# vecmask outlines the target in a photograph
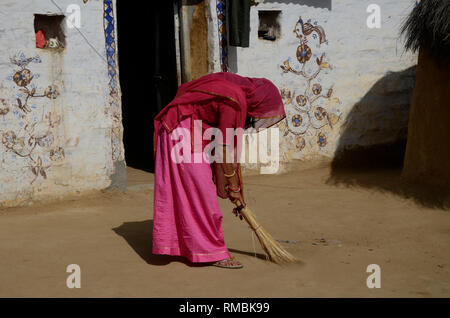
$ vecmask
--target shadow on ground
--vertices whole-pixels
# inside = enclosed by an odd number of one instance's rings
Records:
[[[248,256],[255,257],[262,260],[267,260],[267,259],[266,255],[258,253],[248,252],[234,249],[230,248],[228,249],[230,253],[234,253]]]
[[[331,165],[331,172],[326,184],[366,188],[384,192],[389,192],[407,199],[412,199],[418,204],[429,208],[450,209],[450,189],[426,184],[411,183],[401,177],[401,174],[406,147],[407,128],[409,119],[409,109],[416,69],[414,66],[402,71],[388,73],[374,84],[359,102],[354,105],[342,126],[335,156]],[[355,146],[355,141],[365,144],[375,144],[372,146]],[[377,143],[373,141],[391,140],[392,141]]]
[[[366,169],[354,168],[333,168],[330,176],[327,181],[327,184],[338,185],[344,185],[350,187],[361,187],[381,192],[391,193],[406,199],[411,199],[417,204],[428,208],[439,209],[450,209],[450,191],[437,186],[413,183],[409,183],[401,177],[401,168],[396,169],[392,168],[370,168]]]
[[[111,229],[117,234],[123,237],[130,246],[143,260],[152,265],[166,265],[172,262],[180,262],[190,266],[197,266],[189,262],[184,257],[175,257],[164,255],[158,255],[152,254],[152,242],[153,220],[144,220],[146,221],[130,222],[125,222],[118,227]]]
[[[206,265],[192,263],[183,257],[163,255],[157,255],[152,253],[152,242],[153,220],[144,220],[146,221],[129,222],[125,222],[118,227],[112,229],[116,234],[124,238],[131,247],[143,260],[149,264],[159,266],[166,265],[172,262],[179,262],[191,267],[202,267]],[[255,256],[254,253],[247,252],[234,249],[228,249],[232,253],[236,253],[244,255]],[[260,254],[256,254],[256,257],[260,259],[266,259],[265,255]]]

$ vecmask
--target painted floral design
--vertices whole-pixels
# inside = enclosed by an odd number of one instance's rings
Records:
[[[0,99],[0,116],[4,116],[9,113],[10,110],[8,105],[5,99]]]
[[[16,135],[13,131],[9,131],[5,133],[3,133],[2,138],[2,142],[5,147],[10,150],[12,150],[16,144],[17,143],[17,139]]]
[[[314,115],[317,120],[320,120],[324,119],[327,114],[325,109],[321,107],[317,107],[314,112]]]
[[[45,89],[44,94],[47,98],[52,99],[56,99],[59,95],[59,93],[56,86],[54,85],[50,85]]]
[[[38,176],[42,176],[45,180],[47,177],[46,169],[47,169],[51,166],[44,166],[41,157],[38,157],[38,158],[34,165],[29,166],[29,167],[34,175],[35,177],[32,182],[34,182],[37,178]]]
[[[322,132],[321,131],[318,135],[317,140],[317,142],[320,147],[324,147],[327,143],[327,139],[326,135]]]
[[[33,78],[33,76],[30,70],[25,68],[23,69],[18,71],[14,74],[13,79],[14,81],[18,86],[25,87],[28,85],[29,85]]]
[[[53,161],[60,161],[65,158],[65,156],[64,149],[61,147],[57,147],[59,148],[52,149],[50,152],[50,159]]]
[[[298,95],[296,99],[298,105],[301,106],[305,106],[307,102],[307,98],[303,95]]]
[[[48,162],[62,160],[64,157],[64,148],[55,145],[55,135],[53,130],[61,123],[61,116],[51,112],[45,112],[45,105],[40,107],[30,102],[34,99],[52,100],[58,98],[59,94],[57,85],[49,85],[40,93],[36,92],[40,89],[33,82],[34,79],[38,78],[38,74],[33,74],[32,68],[28,66],[32,63],[41,63],[41,59],[37,56],[30,58],[26,57],[24,53],[20,53],[11,58],[11,63],[17,67],[9,78],[17,86],[17,93],[11,106],[5,98],[0,98],[0,115],[6,116],[11,116],[11,122],[18,119],[20,121],[17,129],[4,131],[0,131],[1,143],[6,151],[11,153],[15,156],[26,160],[25,167],[28,167],[33,176],[32,183],[39,177],[47,179],[47,171],[51,166]]]
[[[290,90],[286,89],[281,89],[280,92],[280,94],[284,104],[291,104],[294,96],[293,95]]]
[[[312,52],[308,45],[307,45],[304,43],[297,48],[297,60],[301,63],[303,64],[310,60],[311,56],[312,56]]]
[[[291,133],[298,136],[303,135],[311,129],[319,130],[318,133],[308,133],[308,136],[317,136],[317,146],[324,147],[327,145],[328,132],[326,133],[320,130],[327,127],[332,128],[339,120],[341,111],[325,109],[332,99],[333,93],[333,87],[324,88],[320,76],[324,72],[331,71],[333,68],[326,59],[325,52],[316,57],[312,49],[313,46],[308,42],[310,36],[318,43],[317,48],[324,43],[327,43],[325,31],[317,22],[311,23],[311,20],[305,21],[300,17],[295,26],[294,33],[300,43],[299,44],[296,51],[296,64],[298,61],[298,66],[291,65],[293,60],[290,58],[282,62],[280,66],[283,74],[291,74],[298,75],[302,79],[303,85],[298,85],[303,88],[295,98],[296,92],[292,91],[287,88],[283,88],[285,95],[296,100],[292,107],[287,107],[287,117],[286,124],[287,134]],[[304,137],[300,137],[306,142],[300,147],[302,149],[307,143]],[[339,101],[335,97],[332,102]]]
[[[300,151],[304,149],[305,148],[306,142],[304,138],[300,136],[297,136],[295,146],[296,144],[297,151]]]
[[[54,142],[54,136],[51,132],[47,132],[47,133],[39,137],[35,137],[35,141],[39,146],[44,148],[48,148],[52,146]]]
[[[292,117],[292,122],[295,127],[297,127],[301,126],[302,122],[302,117],[299,115],[295,115],[293,116]]]
[[[314,84],[312,88],[312,91],[314,95],[319,95],[322,91],[322,86],[319,84]]]

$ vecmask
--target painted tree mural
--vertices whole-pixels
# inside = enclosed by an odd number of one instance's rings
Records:
[[[328,44],[325,31],[317,22],[305,21],[300,16],[293,31],[300,44],[296,48],[295,58],[290,57],[279,66],[283,74],[295,74],[299,79],[297,87],[281,87],[280,91],[286,108],[287,119],[279,127],[285,136],[289,136],[291,144],[295,147],[294,151],[300,152],[306,145],[322,148],[327,145],[330,132],[340,119],[340,110],[335,106],[340,104],[338,99],[333,97],[333,86],[324,87],[323,80],[333,68],[328,61],[326,53],[321,49],[323,44]]]
[[[15,68],[12,75],[7,78],[15,83],[16,95],[12,98],[0,98],[0,137],[4,152],[12,154],[10,160],[24,160],[23,167],[29,169],[32,175],[30,183],[34,182],[38,177],[47,178],[47,171],[51,166],[53,162],[62,160],[65,156],[63,147],[55,145],[56,129],[61,121],[61,116],[49,111],[45,104],[50,100],[58,98],[59,94],[58,89],[55,85],[49,85],[44,89],[40,89],[33,81],[40,76],[32,72],[30,65],[34,63],[41,63],[41,59],[37,56],[29,58],[22,53],[18,53],[10,59]],[[34,100],[43,100],[38,105]]]

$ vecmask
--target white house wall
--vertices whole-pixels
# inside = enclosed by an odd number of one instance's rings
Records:
[[[332,158],[336,151],[354,146],[368,146],[393,142],[406,137],[410,96],[414,81],[416,56],[405,52],[399,34],[400,23],[412,9],[416,1],[406,0],[382,0],[375,2],[381,7],[381,28],[369,29],[366,22],[369,15],[366,11],[372,1],[349,0],[323,1],[266,1],[251,8],[250,48],[228,47],[229,70],[244,76],[270,78],[281,90],[288,119],[279,126],[282,138],[280,147],[282,162],[294,159],[313,160],[320,157]],[[280,10],[281,36],[275,41],[258,39],[258,10]],[[307,59],[302,65],[296,54],[301,43],[295,32],[308,40],[303,48]],[[299,19],[305,24],[309,22],[308,30],[302,30]]]
[[[2,0],[0,4],[0,109],[4,110],[0,116],[0,203],[7,206],[26,203],[33,199],[52,198],[110,186],[117,167],[125,167],[116,163],[123,162],[123,147],[121,137],[120,91],[117,83],[108,73],[117,68],[113,62],[117,54],[112,54],[113,58],[108,59],[105,50],[106,20],[105,10],[115,4],[110,1],[84,1],[60,0],[56,2],[58,8],[52,1]],[[60,52],[35,48],[34,14],[64,14],[68,6],[75,2],[81,9],[81,26],[79,30],[65,27],[66,47]],[[108,31],[113,36],[115,29],[114,16]],[[111,94],[111,78],[116,85],[116,94]],[[21,74],[25,81],[17,82]],[[34,96],[29,96],[34,88]],[[108,60],[112,65],[108,69]],[[27,106],[23,106],[28,97]]]

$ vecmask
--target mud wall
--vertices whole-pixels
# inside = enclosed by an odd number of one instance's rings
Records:
[[[179,9],[179,13],[181,21],[180,25],[181,41],[182,73],[182,81],[185,82],[196,79],[210,72],[209,59],[209,46],[208,39],[210,15],[210,4],[208,0],[183,0]]]
[[[100,1],[58,1],[56,5],[49,1],[26,1],[4,0],[0,4],[0,158],[0,205],[5,206],[16,205],[42,199],[52,199],[71,194],[114,186],[123,187],[125,180],[123,155],[119,84],[117,75],[114,2],[110,0]],[[34,14],[55,15],[69,15],[67,9],[72,3],[80,7],[80,29],[69,28],[65,20],[60,24],[65,37],[65,48],[48,49],[35,48]]]
[[[448,120],[450,116],[449,89],[450,75],[450,63],[438,63],[430,54],[427,48],[423,46],[420,50],[415,85],[411,105],[411,112],[409,122],[408,139],[404,163],[403,176],[412,181],[419,181],[441,186],[450,187],[450,148],[448,144],[450,137],[450,132]]]

